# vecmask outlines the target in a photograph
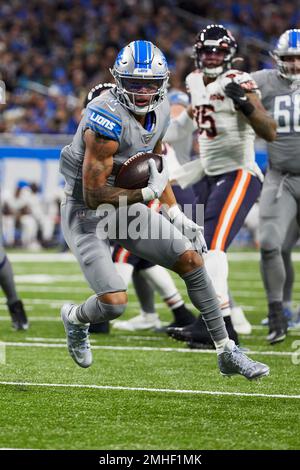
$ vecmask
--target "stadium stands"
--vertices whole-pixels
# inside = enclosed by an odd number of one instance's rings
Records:
[[[86,90],[100,81],[110,80],[109,69],[119,48],[133,39],[144,38],[156,41],[165,53],[172,69],[173,83],[177,86],[183,86],[183,79],[192,63],[189,45],[193,43],[196,32],[207,22],[221,22],[232,29],[241,47],[240,52],[245,58],[244,68],[253,70],[269,65],[269,58],[266,50],[275,40],[281,32],[290,27],[299,27],[300,15],[296,1],[254,0],[250,3],[243,0],[194,1],[158,0],[115,0],[107,2],[99,0],[64,0],[39,2],[35,0],[28,2],[14,0],[0,4],[0,77],[7,85],[7,103],[2,109],[0,120],[0,132],[7,131],[14,134],[33,133],[74,133],[79,120],[82,100]]]

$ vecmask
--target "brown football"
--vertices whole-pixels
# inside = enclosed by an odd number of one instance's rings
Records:
[[[116,176],[115,181],[115,186],[126,189],[138,189],[146,187],[148,183],[149,175],[149,168],[148,163],[151,158],[155,161],[159,173],[162,169],[162,156],[157,154],[151,153],[139,153],[129,158],[129,159],[124,162]]]

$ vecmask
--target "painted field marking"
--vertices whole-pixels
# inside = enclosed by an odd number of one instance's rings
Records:
[[[16,382],[0,381],[0,385],[31,387],[60,388],[88,389],[103,390],[126,391],[148,392],[153,393],[171,393],[180,394],[203,395],[228,396],[260,398],[267,398],[300,399],[300,395],[270,394],[257,393],[235,392],[214,391],[200,390],[170,389],[157,388],[135,387],[118,386],[89,384],[81,384],[45,383],[23,382]]]
[[[72,253],[12,253],[8,255],[12,262],[35,263],[46,263],[44,262],[57,263],[59,262],[64,263],[78,263]],[[260,253],[252,251],[252,252],[228,252],[228,258],[230,262],[253,261],[260,261]],[[295,251],[292,255],[292,261],[300,261],[300,253]]]
[[[216,351],[211,349],[193,349],[183,348],[161,347],[139,346],[130,346],[94,345],[92,349],[95,350],[120,351],[130,351],[153,352],[175,352],[179,353],[204,354],[216,354]],[[27,342],[17,342],[9,341],[3,343],[7,346],[20,347],[53,348],[65,348],[67,345],[59,343]],[[249,350],[246,354],[252,355],[275,356],[292,356],[295,352],[287,351],[253,351]]]

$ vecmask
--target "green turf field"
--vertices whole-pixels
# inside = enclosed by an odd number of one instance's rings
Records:
[[[0,366],[0,448],[65,449],[300,449],[300,365],[293,364],[300,356],[295,355],[300,348],[300,331],[291,333],[285,342],[274,347],[268,346],[265,340],[266,330],[259,326],[265,312],[265,298],[260,279],[258,262],[246,253],[230,262],[230,286],[235,299],[243,306],[250,321],[255,327],[251,337],[242,337],[242,345],[253,351],[251,357],[270,364],[271,375],[258,382],[249,382],[242,377],[226,379],[218,373],[215,351],[193,352],[163,335],[150,332],[124,334],[115,330],[109,335],[92,335],[94,363],[90,369],[82,370],[69,358],[64,342],[64,331],[59,315],[60,306],[67,300],[82,302],[90,293],[76,263],[57,261],[58,255],[49,254],[44,258],[39,254],[26,259],[12,258],[19,290],[25,302],[32,327],[26,332],[12,332],[3,297],[0,301],[0,341],[5,342],[6,362]],[[131,287],[129,291],[130,304],[124,318],[138,314],[138,306]],[[158,298],[158,312],[164,321],[170,320],[170,314]],[[296,281],[294,300],[300,303],[300,281]],[[300,262],[295,262],[298,278],[300,273]],[[175,280],[183,293],[183,282]]]

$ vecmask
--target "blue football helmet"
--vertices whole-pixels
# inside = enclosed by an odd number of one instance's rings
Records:
[[[276,62],[281,76],[291,81],[300,81],[300,68],[297,68],[294,62],[291,61],[293,56],[300,56],[300,29],[291,29],[284,32],[280,37],[278,41],[274,50],[270,54]],[[290,60],[286,60],[290,57]]]
[[[153,110],[159,106],[165,97],[169,75],[168,65],[164,54],[154,45],[150,41],[138,40],[132,42],[123,48],[119,53],[111,71],[116,83],[115,94],[122,105],[131,110],[134,114],[143,115]]]

